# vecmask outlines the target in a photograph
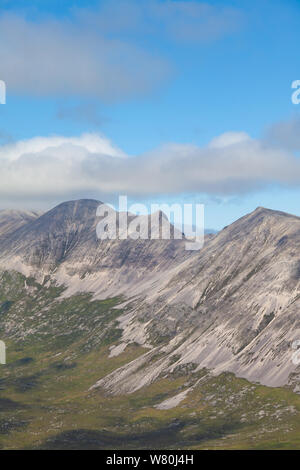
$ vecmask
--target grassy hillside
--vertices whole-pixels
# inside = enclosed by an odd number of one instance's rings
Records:
[[[162,376],[153,384],[129,395],[117,396],[108,396],[101,390],[88,391],[101,377],[143,354],[145,350],[137,344],[131,344],[117,357],[109,358],[109,347],[118,342],[121,333],[117,320],[122,310],[113,308],[121,301],[116,298],[103,301],[95,301],[87,294],[63,298],[63,289],[51,285],[46,281],[43,286],[19,274],[6,272],[1,274],[0,291],[0,338],[7,343],[7,365],[0,365],[0,449],[32,449],[45,448],[56,449],[89,448],[122,449],[156,448],[223,449],[256,448],[273,449],[300,448],[300,397],[287,389],[269,388],[253,384],[227,373],[214,378],[205,369],[195,374],[187,367],[176,370],[171,376]],[[185,398],[174,408],[162,410],[155,407],[163,401],[187,389],[191,389]]]

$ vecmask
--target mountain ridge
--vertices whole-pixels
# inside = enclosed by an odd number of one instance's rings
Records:
[[[0,264],[2,270],[17,271],[42,283],[46,281],[64,287],[63,299],[81,293],[92,293],[94,300],[122,296],[127,312],[117,320],[122,334],[110,353],[115,357],[130,344],[137,343],[149,349],[149,352],[96,383],[95,388],[101,387],[112,393],[129,393],[156,380],[162,373],[171,373],[174,368],[194,364],[196,370],[204,367],[217,374],[228,370],[239,376],[271,386],[289,385],[297,390],[299,382],[299,368],[292,363],[292,343],[300,337],[300,328],[298,310],[300,306],[300,251],[300,217],[259,207],[211,237],[207,237],[204,248],[198,252],[184,251],[184,240],[98,240],[96,236],[96,209],[101,201],[81,200],[63,203],[30,223],[18,228],[11,235],[0,242]],[[158,352],[161,357],[155,361]],[[170,365],[173,357],[177,360]]]

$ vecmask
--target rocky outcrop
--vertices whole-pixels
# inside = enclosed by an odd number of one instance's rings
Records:
[[[161,377],[183,369],[196,370],[206,368],[217,374],[223,371],[231,371],[240,376],[272,386],[291,385],[295,391],[299,385],[299,366],[293,362],[293,342],[300,338],[300,218],[281,212],[260,208],[240,219],[217,234],[207,237],[204,248],[197,253],[184,250],[185,239],[155,240],[97,240],[96,229],[98,221],[96,211],[101,202],[92,200],[80,200],[61,204],[52,210],[17,227],[0,238],[0,267],[4,270],[14,270],[43,281],[47,278],[58,284],[67,286],[64,296],[82,292],[92,292],[95,298],[122,296],[126,311],[119,319],[119,327],[124,333],[111,350],[111,357],[125,350],[126,345],[135,342],[149,348],[147,353],[98,382],[95,387],[103,387],[111,393],[131,392]],[[128,221],[134,220],[134,215],[128,214]]]

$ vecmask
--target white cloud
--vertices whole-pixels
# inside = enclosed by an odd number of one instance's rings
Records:
[[[110,167],[114,159],[121,161],[125,159],[126,155],[106,138],[95,134],[84,134],[79,137],[38,137],[5,145],[0,148],[0,197],[6,201],[22,201],[38,199],[50,201],[70,196],[74,193],[78,195],[80,191],[86,192],[94,189],[98,191],[101,186],[101,179],[96,186],[84,169],[90,165],[95,158],[104,165],[109,162]]]
[[[94,153],[101,155],[107,155],[111,157],[125,157],[125,153],[116,147],[106,138],[97,134],[83,134],[82,136],[76,137],[65,137],[61,136],[43,137],[36,137],[28,140],[24,140],[8,144],[0,147],[0,162],[6,161],[10,162],[18,160],[32,154],[44,156],[48,154],[65,159],[66,155],[65,149],[67,148],[80,150],[83,154],[83,156]]]
[[[248,134],[244,132],[226,132],[212,139],[209,145],[210,148],[222,148],[250,140],[250,138]]]
[[[194,1],[161,2],[156,0],[115,0],[111,2],[99,3],[98,7],[91,8],[71,9],[72,13],[59,19],[45,16],[32,20],[17,13],[1,12],[0,17],[0,49],[1,79],[5,80],[9,93],[14,92],[40,96],[47,95],[72,95],[93,97],[113,101],[149,92],[170,77],[173,69],[168,60],[157,53],[150,52],[149,38],[154,38],[156,42],[175,41],[183,44],[204,42],[218,39],[239,29],[241,22],[241,14],[239,10],[220,6],[216,7]],[[168,51],[168,45],[164,44],[164,50]]]
[[[156,57],[132,43],[105,37],[97,30],[90,30],[87,24],[65,23],[52,20],[36,23],[11,14],[1,14],[0,19],[0,50],[1,78],[6,82],[8,92],[13,92],[37,95],[55,95],[62,94],[67,95],[94,96],[107,100],[115,100],[149,91],[167,77],[170,72],[170,68],[166,61]]]
[[[294,186],[300,186],[300,160],[287,150],[269,145],[262,141],[252,139],[244,133],[230,133],[214,138],[205,148],[191,145],[167,144],[146,154],[138,156],[128,156],[110,142],[105,137],[93,134],[86,134],[79,137],[40,137],[7,145],[0,147],[0,197],[5,201],[46,200],[51,201],[94,195],[102,199],[111,195],[125,194],[140,197],[164,194],[170,195],[185,192],[196,192],[214,195],[236,195],[263,188],[271,184]]]

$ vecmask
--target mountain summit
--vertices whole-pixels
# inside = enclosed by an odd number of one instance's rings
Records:
[[[97,218],[96,211],[101,202],[93,200],[80,200],[63,203],[41,216],[32,213],[22,216],[22,223],[11,226],[0,239],[0,266],[2,272],[20,272],[27,278],[31,277],[43,285],[47,282],[64,288],[64,297],[90,292],[97,299],[121,297],[126,304],[126,315],[118,319],[121,335],[112,351],[114,357],[131,344],[139,344],[150,349],[147,353],[97,382],[94,387],[102,387],[112,393],[131,392],[154,381],[163,373],[170,373],[178,367],[193,367],[198,370],[204,367],[216,373],[231,371],[237,375],[272,386],[289,385],[297,389],[299,380],[299,367],[292,362],[293,342],[300,339],[299,309],[300,305],[300,217],[260,207],[207,239],[203,249],[198,252],[184,251],[184,240],[98,240],[96,233]],[[131,221],[135,216],[128,214]],[[11,221],[17,218],[11,214]]]
[[[101,218],[97,217],[97,208],[102,204],[99,200],[82,200],[65,202],[28,223],[22,225],[10,233],[9,237],[0,238],[0,265],[6,268],[19,270],[25,274],[29,274],[40,279],[48,275],[53,276],[60,282],[69,286],[71,292],[75,289],[92,290],[96,289],[97,293],[106,296],[132,291],[143,290],[142,281],[151,280],[153,275],[159,276],[159,272],[163,273],[189,257],[184,248],[184,240],[176,240],[171,238],[175,228],[170,224],[171,240],[133,240],[129,238],[123,240],[115,239],[99,240],[95,229]],[[158,218],[159,222],[168,220],[161,212]],[[136,216],[132,214],[127,214],[129,223],[133,221]],[[77,276],[83,281],[79,287]],[[119,215],[116,213],[117,225]],[[144,217],[150,220],[149,215]]]

